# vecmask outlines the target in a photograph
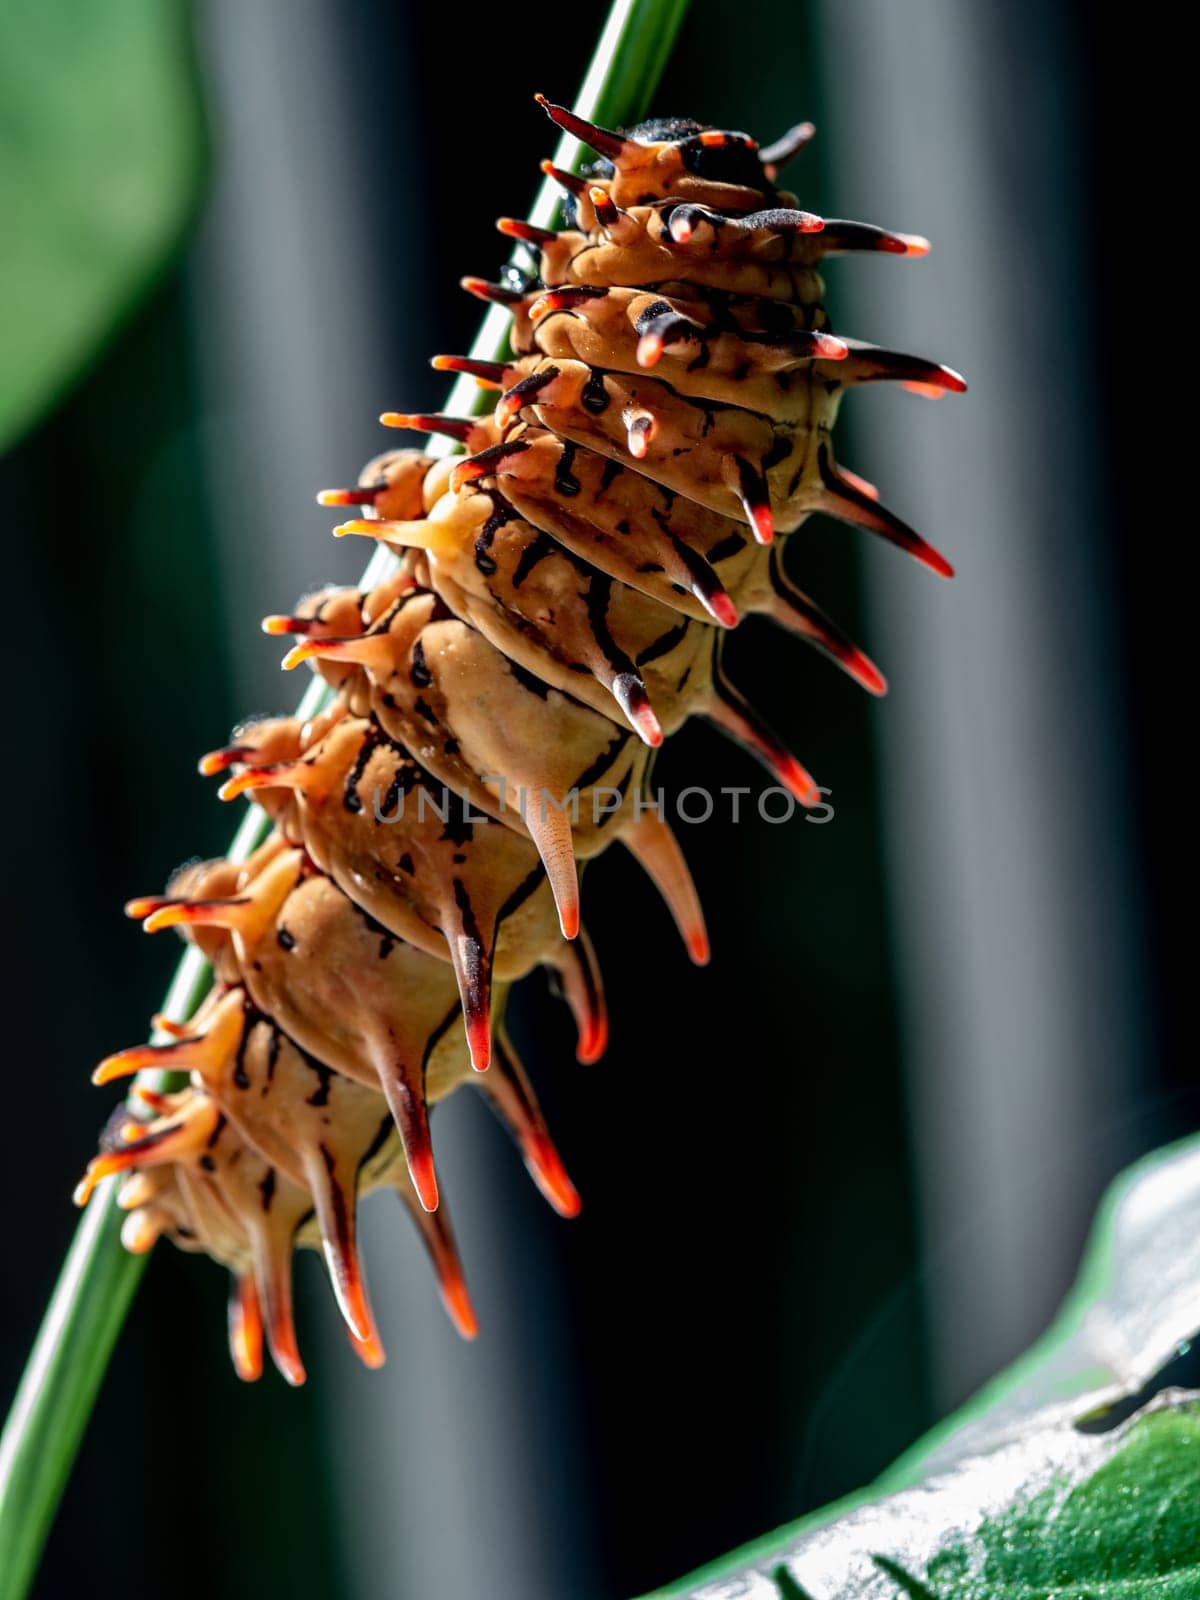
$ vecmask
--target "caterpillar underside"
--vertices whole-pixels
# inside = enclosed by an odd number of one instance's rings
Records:
[[[806,213],[773,180],[812,132],[805,124],[766,150],[745,135],[667,121],[612,134],[543,101],[549,116],[600,156],[586,178],[546,168],[567,190],[567,227],[556,233],[504,218],[498,227],[540,256],[539,278],[509,268],[502,284],[464,279],[468,291],[512,308],[511,361],[434,360],[502,392],[493,413],[479,418],[386,415],[385,423],[450,434],[468,453],[443,460],[405,449],[370,462],[355,489],[325,492],[322,503],[362,510],[338,530],[382,541],[400,553],[394,574],[372,590],[327,589],[264,628],[297,639],[286,664],[310,660],[332,692],[317,718],[256,721],[200,764],[225,776],[223,798],[251,792],[274,826],[247,863],[218,860],[182,869],[163,896],[129,903],[148,931],[176,925],[213,963],[213,989],[188,1025],[156,1019],[156,1042],[107,1058],[94,1075],[99,1083],[152,1066],[190,1073],[188,1087],[165,1095],[140,1087],[111,1120],[77,1197],[117,1173],[126,1247],[142,1252],[163,1234],[231,1269],[230,1350],[243,1379],[261,1374],[263,1340],[288,1381],[304,1379],[292,1318],[291,1255],[296,1244],[321,1249],[354,1346],[369,1365],[384,1359],[355,1250],[357,1198],[377,1188],[395,1189],[423,1233],[451,1319],[466,1337],[476,1326],[435,1170],[427,1109],[464,1082],[480,1088],[514,1136],[535,1182],[564,1217],[580,1205],[501,1020],[509,986],[539,964],[549,967],[577,1022],[579,1060],[601,1056],[608,1031],[598,967],[579,919],[578,866],[619,840],[665,897],[694,962],[709,959],[703,916],[680,848],[646,791],[655,748],[690,716],[703,716],[752,751],[801,806],[817,801],[816,785],[723,675],[720,646],[740,617],[757,612],[814,644],[874,694],[886,688],[877,668],[784,574],[780,541],[817,511],[880,534],[945,577],[950,566],[834,459],[830,434],[844,388],[893,379],[932,396],[965,387],[947,367],[833,335],[822,305],[821,259],[852,250],[922,255],[924,240]]]

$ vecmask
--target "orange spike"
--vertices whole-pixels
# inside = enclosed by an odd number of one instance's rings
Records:
[[[231,1358],[238,1378],[245,1382],[257,1381],[261,1377],[263,1369],[263,1331],[262,1312],[252,1274],[247,1273],[233,1275],[228,1306],[228,1333]]]
[[[538,321],[551,312],[562,310],[571,310],[590,301],[606,297],[608,288],[576,285],[566,285],[542,292],[530,305],[529,314],[532,321]]]
[[[204,901],[173,901],[161,904],[143,921],[143,931],[153,933],[172,926],[236,928],[240,922],[239,911],[251,909],[254,902],[248,897],[222,898]]]
[[[293,1386],[304,1385],[306,1373],[297,1345],[293,1311],[293,1295],[290,1240],[275,1246],[260,1234],[254,1238],[254,1262],[257,1293],[263,1308],[267,1342],[274,1364],[287,1382]]]
[[[386,483],[348,489],[324,489],[318,492],[316,500],[320,506],[332,508],[374,504],[378,497],[386,488]]]
[[[129,1048],[104,1058],[92,1072],[91,1082],[99,1087],[142,1070],[160,1068],[165,1070],[186,1069],[200,1042],[191,1038],[162,1045],[146,1044]]]
[[[797,340],[801,340],[809,346],[808,353],[815,359],[842,361],[849,357],[850,347],[846,341],[828,332],[812,330],[806,336],[796,335]]]
[[[646,368],[654,367],[661,358],[664,348],[664,343],[661,335],[654,332],[648,332],[640,337],[635,355],[639,365]]]
[[[606,190],[596,185],[590,185],[587,189],[588,197],[596,213],[597,219],[601,226],[609,228],[618,222],[623,214]]]
[[[455,492],[496,472],[505,458],[525,452],[529,449],[528,443],[519,440],[498,444],[467,458],[455,466],[451,478],[451,489]]]
[[[702,714],[762,762],[782,786],[803,806],[810,808],[820,804],[819,789],[812,777],[799,761],[783,746],[777,737],[718,668],[713,673],[713,698]]]
[[[816,130],[813,122],[805,121],[796,125],[778,139],[760,151],[759,155],[768,181],[773,182],[781,168],[788,164],[814,137]]]
[[[478,424],[472,420],[440,413],[405,414],[391,411],[382,413],[379,420],[385,427],[440,434],[450,437],[461,443],[466,443]]]
[[[510,307],[519,303],[524,297],[519,291],[473,276],[467,276],[460,279],[460,286],[474,297],[484,301]]]
[[[724,589],[719,589],[710,594],[697,596],[721,626],[730,629],[736,627],[739,621],[739,615],[731,598]]]
[[[581,1064],[589,1065],[599,1060],[607,1047],[609,1028],[602,982],[595,955],[585,930],[581,928],[579,936],[575,941],[563,944],[554,956],[554,965],[562,993],[573,1014],[578,1032],[576,1058]]]
[[[534,402],[539,394],[559,377],[560,369],[552,364],[522,378],[503,394],[495,409],[495,419],[500,428],[506,428],[520,413],[524,406]]]
[[[552,103],[542,94],[535,94],[535,100],[555,124],[600,154],[616,161],[621,157],[632,142],[617,133],[589,122],[562,106]]]
[[[643,811],[634,827],[622,834],[622,840],[659,891],[676,923],[692,961],[697,965],[706,965],[710,957],[710,946],[700,901],[684,856],[671,829],[654,810]]]
[[[323,626],[319,619],[312,617],[273,614],[263,618],[261,622],[261,631],[270,636],[306,635],[316,631]]]
[[[277,763],[255,768],[247,768],[224,783],[218,791],[219,799],[230,801],[246,793],[269,788],[287,788],[300,792],[323,793],[327,786],[327,778],[310,758],[300,761]]]
[[[190,1023],[181,1023],[160,1012],[154,1014],[151,1020],[151,1030],[166,1034],[175,1039],[185,1039],[191,1036],[192,1028]]]
[[[132,899],[125,903],[124,912],[127,917],[136,920],[143,920],[161,908],[173,905],[179,902],[169,896],[145,896]]]
[[[731,465],[731,485],[741,502],[745,515],[757,542],[763,545],[769,545],[774,539],[774,522],[766,479],[762,471],[743,458],[734,458]]]
[[[365,1337],[360,1335],[347,1323],[347,1332],[352,1348],[366,1366],[372,1370],[377,1370],[386,1364],[386,1353],[378,1332],[374,1331]]]
[[[541,247],[555,241],[559,237],[556,232],[532,224],[527,221],[506,217],[502,217],[496,220],[496,228],[503,235],[533,246]]]
[[[514,369],[511,364],[453,355],[435,355],[430,362],[431,367],[436,371],[462,373],[475,377],[480,386],[490,390],[500,390],[511,381]],[[478,426],[478,418],[472,425]]]
[[[131,1093],[132,1097],[159,1115],[164,1115],[172,1109],[172,1102],[171,1097],[153,1090],[143,1085],[134,1085]]]
[[[305,661],[314,659],[362,666],[380,676],[388,676],[393,664],[393,651],[388,635],[384,632],[334,639],[309,639],[291,649],[281,664],[284,670],[291,670]]]
[[[487,1076],[478,1080],[493,1107],[520,1148],[528,1170],[543,1195],[559,1214],[567,1218],[577,1216],[581,1208],[581,1200],[549,1135],[528,1078],[506,1034],[501,1030],[497,1034],[495,1067]]]
[[[839,466],[839,471],[842,479],[868,498],[875,501],[880,500],[880,491],[877,486],[868,480],[843,466]]]
[[[588,195],[598,222],[613,241],[619,244],[630,244],[641,232],[641,226],[629,213],[618,207],[607,192],[598,186],[588,188]]]
[[[434,1268],[443,1305],[460,1336],[470,1341],[478,1334],[478,1321],[468,1293],[462,1266],[452,1228],[444,1206],[435,1213],[418,1212],[415,1218],[424,1244]]]
[[[480,927],[467,887],[461,880],[454,879],[452,900],[448,899],[442,911],[441,923],[459,990],[465,1029],[473,1068],[479,1072],[487,1071],[491,1058],[491,994],[494,927]]]
[[[868,692],[880,696],[887,692],[887,682],[881,671],[850,637],[788,579],[778,560],[773,560],[771,568],[772,596],[766,613],[772,621],[822,650]]]
[[[202,1076],[220,1070],[240,1045],[245,1025],[242,991],[235,989],[229,991],[208,1015],[201,1031],[172,1024],[170,1030],[176,1035],[170,1042],[160,1044],[150,1043],[132,1047],[105,1058],[93,1072],[92,1082],[101,1085],[144,1069],[183,1070],[199,1070]]]
[[[439,1291],[447,1313],[460,1336],[466,1340],[474,1340],[478,1333],[478,1321],[461,1268],[457,1264],[451,1265],[447,1264],[439,1274]]]
[[[540,163],[540,169],[544,175],[550,177],[573,195],[581,196],[589,189],[587,180],[577,175],[556,167],[550,159],[543,159]]]
[[[961,374],[946,365],[902,352],[878,347],[862,341],[847,341],[849,353],[848,383],[865,383],[881,381],[896,381],[915,392],[932,397],[932,392],[963,393],[967,388],[966,381]]]
[[[527,829],[545,868],[557,910],[564,939],[572,940],[578,935],[580,914],[578,879],[570,821],[565,811],[550,801],[543,791],[522,798],[526,800],[522,813]]]
[[[304,1174],[313,1198],[326,1266],[336,1301],[357,1349],[368,1365],[382,1364],[383,1352],[368,1299],[357,1250],[355,1216],[356,1197],[353,1190],[347,1193],[333,1164],[322,1149],[307,1151],[304,1163]]]
[[[957,386],[950,383],[936,384],[912,380],[901,382],[901,387],[910,392],[925,398],[936,400],[942,399],[950,392],[954,392]],[[847,471],[843,466],[842,471],[845,476]]]
[[[486,1071],[490,1064],[491,1041],[490,1032],[490,1019],[486,1016],[464,1015],[464,1023],[472,1066],[478,1072]]]
[[[635,671],[620,672],[613,680],[611,690],[628,720],[645,744],[652,748],[658,748],[663,742],[663,730],[649,699],[644,681]]]
[[[946,558],[885,506],[874,501],[835,465],[827,443],[818,447],[818,466],[825,488],[814,509],[879,534],[943,578],[953,578],[954,568]]]
[[[234,745],[206,753],[198,761],[198,770],[201,775],[208,777],[214,776],[226,770],[230,767],[254,758],[255,752],[254,746]]]
[[[534,1131],[527,1134],[522,1143],[523,1153],[530,1172],[542,1193],[558,1214],[568,1219],[578,1216],[582,1208],[582,1202],[548,1133],[541,1131]]]
[[[374,1065],[399,1135],[412,1185],[423,1210],[431,1213],[438,1208],[439,1190],[431,1141],[422,1070],[396,1058],[394,1045],[385,1038],[375,1052]]]
[[[74,1203],[80,1207],[86,1206],[94,1190],[104,1179],[139,1166],[169,1160],[179,1147],[187,1147],[191,1131],[187,1123],[183,1121],[146,1131],[151,1125],[130,1120],[123,1124],[120,1135],[125,1142],[119,1148],[102,1152],[91,1160],[73,1195]]]

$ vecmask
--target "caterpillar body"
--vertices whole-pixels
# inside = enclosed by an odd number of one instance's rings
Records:
[[[890,379],[932,396],[966,387],[949,367],[833,334],[821,300],[823,257],[857,250],[921,256],[923,239],[806,213],[774,180],[813,132],[805,123],[766,149],[746,135],[667,119],[612,133],[541,99],[551,119],[598,154],[584,177],[543,165],[567,193],[560,231],[501,218],[499,231],[527,245],[539,269],[463,287],[512,311],[511,360],[434,359],[500,393],[484,417],[385,414],[384,423],[450,435],[467,453],[446,459],[399,449],[368,463],[355,489],[324,491],[320,501],[360,512],[335,531],[380,540],[400,556],[392,574],[374,588],[323,590],[263,627],[295,640],[285,665],[310,662],[331,691],[319,715],[252,722],[200,763],[227,799],[250,793],[270,816],[271,833],[244,864],[223,859],[182,868],[163,895],[128,903],[148,931],[175,925],[212,962],[213,987],[190,1023],[156,1019],[157,1041],[109,1056],[93,1075],[101,1083],[154,1066],[189,1073],[187,1088],[166,1094],[140,1086],[112,1117],[76,1198],[117,1174],[126,1248],[144,1252],[163,1234],[231,1270],[230,1347],[240,1377],[261,1375],[264,1343],[288,1382],[305,1378],[292,1318],[291,1255],[298,1245],[321,1249],[352,1344],[370,1366],[384,1359],[355,1247],[357,1200],[377,1188],[395,1189],[422,1232],[449,1315],[465,1337],[477,1329],[433,1160],[428,1108],[465,1082],[487,1095],[548,1201],[566,1217],[580,1206],[502,1021],[508,988],[539,964],[549,968],[577,1023],[579,1060],[601,1056],[609,1033],[598,966],[580,921],[579,866],[619,840],[662,892],[694,962],[709,959],[704,918],[679,845],[645,792],[656,748],[689,717],[702,716],[754,753],[801,806],[819,802],[815,783],[725,677],[721,640],[747,614],[759,613],[816,646],[873,694],[886,689],[880,671],[785,573],[780,539],[818,511],[879,534],[945,577],[950,565],[834,459],[830,434],[844,389]]]

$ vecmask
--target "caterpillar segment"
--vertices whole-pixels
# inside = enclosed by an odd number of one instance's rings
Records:
[[[262,625],[290,645],[283,666],[310,665],[329,690],[319,715],[252,721],[199,764],[227,800],[249,795],[266,811],[272,831],[248,860],[191,863],[158,895],[128,903],[147,931],[174,926],[212,963],[213,988],[190,1023],[155,1018],[155,1041],[108,1056],[94,1073],[99,1084],[158,1069],[187,1075],[184,1089],[164,1093],[142,1076],[110,1121],[76,1198],[116,1177],[127,1248],[143,1252],[161,1236],[220,1261],[232,1273],[228,1339],[237,1374],[258,1378],[266,1348],[288,1382],[304,1381],[292,1309],[292,1250],[319,1249],[353,1347],[369,1366],[384,1359],[357,1249],[357,1203],[374,1189],[394,1189],[419,1228],[452,1322],[468,1338],[477,1327],[435,1169],[429,1110],[464,1083],[487,1097],[547,1200],[565,1217],[580,1205],[502,1020],[510,986],[541,965],[574,1015],[581,1063],[601,1057],[609,1030],[597,960],[580,922],[580,868],[618,840],[662,894],[694,962],[710,959],[703,911],[678,842],[647,794],[656,748],[690,717],[702,717],[750,751],[803,804],[817,801],[816,783],[724,674],[722,641],[746,616],[760,615],[814,646],[872,694],[887,688],[880,670],[788,575],[783,548],[815,512],[880,535],[944,577],[950,564],[881,502],[874,487],[837,463],[830,438],[844,391],[884,380],[934,398],[966,387],[950,367],[834,333],[822,302],[824,257],[862,251],[921,256],[929,246],[917,236],[815,216],[775,179],[813,135],[806,122],[763,149],[748,135],[665,118],[618,133],[537,97],[552,121],[590,146],[598,158],[580,174],[542,165],[564,190],[564,227],[554,231],[504,217],[498,228],[527,249],[531,270],[462,280],[469,293],[512,312],[510,359],[435,356],[436,369],[471,376],[496,402],[482,417],[385,412],[384,425],[447,435],[462,453],[445,457],[400,447],[374,457],[353,487],[321,491],[320,503],[349,514],[334,532],[369,537],[396,553],[393,573],[373,588],[325,588]]]

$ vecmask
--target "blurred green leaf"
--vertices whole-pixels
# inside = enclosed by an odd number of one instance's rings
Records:
[[[1118,1179],[1103,1203],[1077,1286],[1049,1333],[1024,1358],[904,1458],[872,1488],[774,1533],[664,1591],[658,1600],[995,1600],[1194,1600],[1200,1593],[1200,1394],[1173,1385],[1195,1382],[1198,1363],[1190,1342],[1200,1326],[1200,1141],[1193,1139],[1149,1157]]]
[[[0,7],[0,208],[5,240],[0,255],[0,449],[8,445],[42,415],[93,359],[164,265],[181,236],[198,194],[204,143],[186,0],[4,0]]]

